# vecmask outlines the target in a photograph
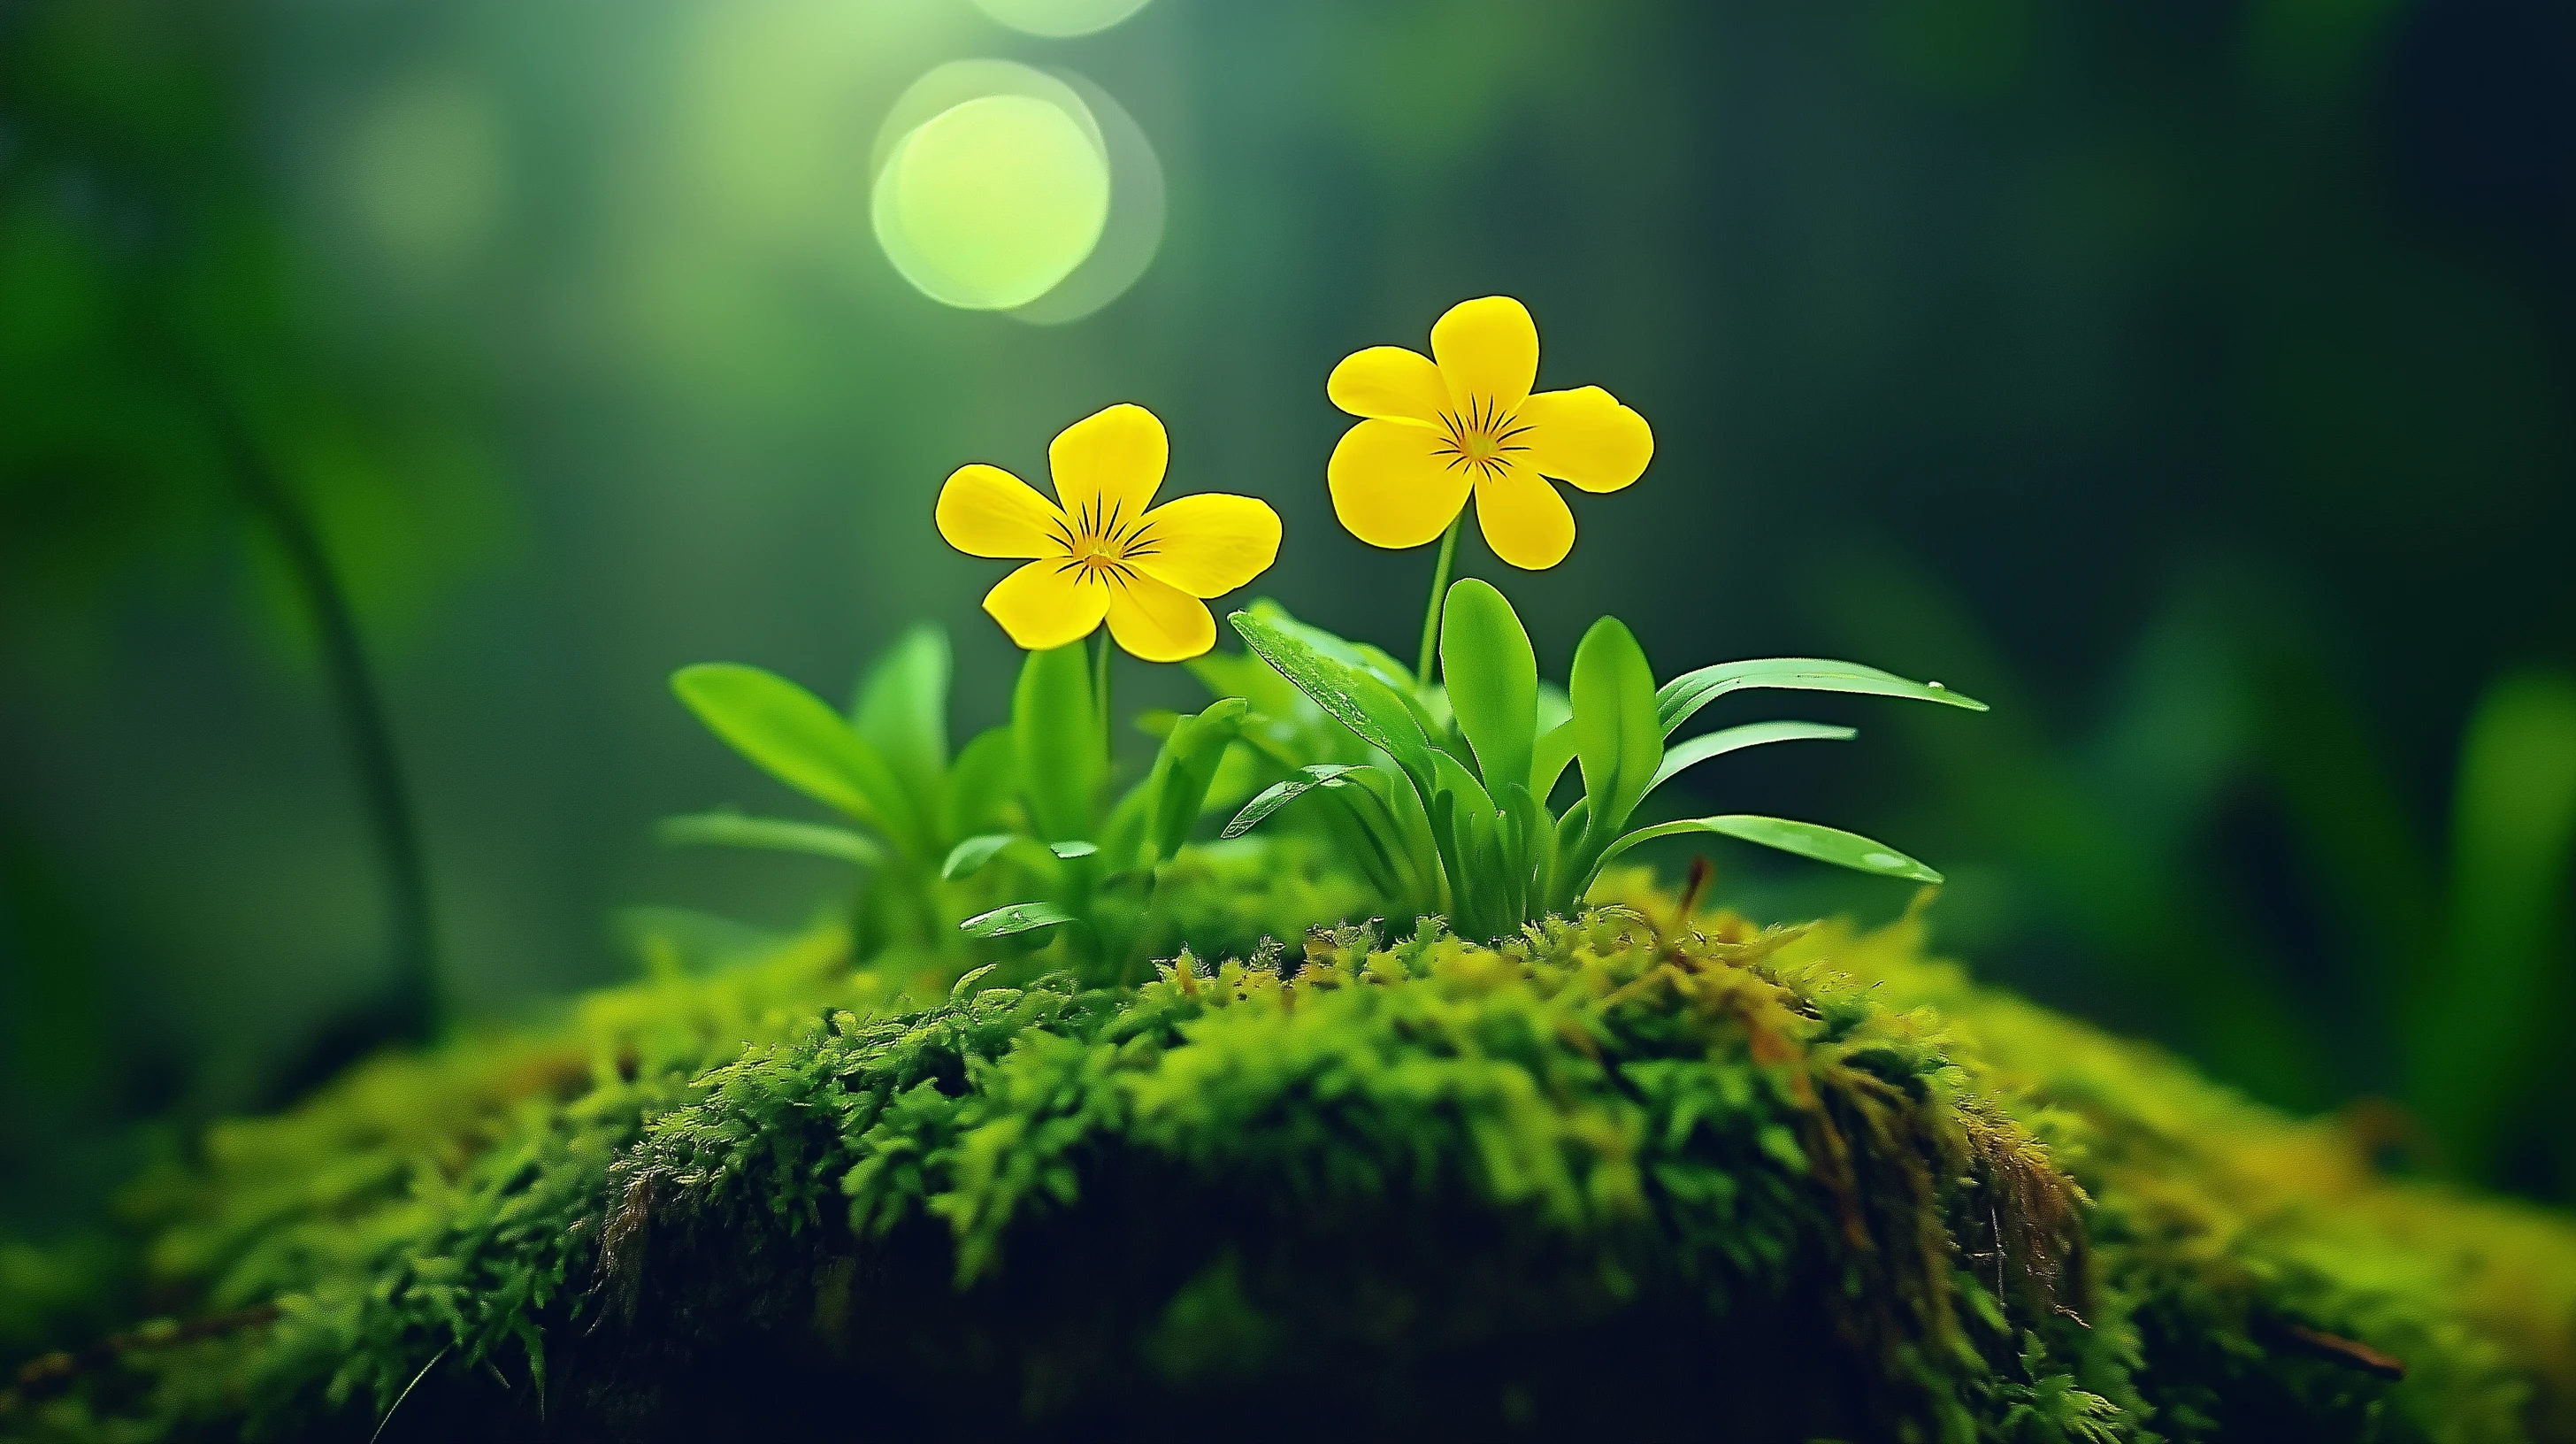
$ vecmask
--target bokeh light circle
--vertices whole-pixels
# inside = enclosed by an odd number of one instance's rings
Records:
[[[999,23],[1028,34],[1050,38],[1068,38],[1096,33],[1126,20],[1144,7],[1148,0],[974,0],[978,8]]]
[[[1090,255],[1104,227],[1111,195],[1107,161],[1081,126],[1061,109],[1025,95],[997,95],[966,101],[938,115],[905,137],[890,160],[875,199],[880,238],[891,232],[901,238],[888,252],[921,288],[952,303],[979,309],[1005,309],[1026,304],[1053,289]]]
[[[986,58],[952,60],[933,67],[900,94],[878,128],[871,149],[871,175],[882,175],[898,144],[932,118],[967,101],[994,95],[1021,95],[1057,106],[1084,128],[1096,148],[1106,154],[1104,140],[1083,93],[1057,75],[1014,61]]]
[[[962,62],[933,71],[900,99],[879,137],[879,166],[871,197],[872,227],[892,263],[915,287],[944,304],[970,309],[1007,310],[1038,300],[1071,275],[1092,255],[1108,219],[1112,195],[1109,151],[1089,107],[1065,82],[1008,62]]]
[[[1099,240],[1088,258],[1057,286],[1030,303],[1007,311],[1015,319],[1039,325],[1065,324],[1089,316],[1119,298],[1144,275],[1158,251],[1165,232],[1167,209],[1165,179],[1158,157],[1142,128],[1109,94],[1081,76],[1067,72],[1060,77],[1079,94],[1098,126],[1107,156],[1111,186],[1109,216]]]

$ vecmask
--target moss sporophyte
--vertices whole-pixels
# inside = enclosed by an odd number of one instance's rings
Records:
[[[608,1438],[845,1431],[856,1398],[892,1433],[969,1437],[1004,1426],[1111,1435],[1359,1426],[1362,1438],[1654,1417],[1671,1437],[1888,1438],[1947,1444],[2237,1438],[2517,1440],[2519,1418],[2576,1421],[2576,1239],[2559,1223],[2363,1181],[2329,1140],[2220,1095],[2183,1071],[1922,962],[1914,919],[1873,938],[1830,927],[1762,929],[1668,896],[1617,861],[1657,838],[1720,835],[1895,879],[1938,883],[1931,867],[1853,832],[1749,813],[1653,820],[1663,786],[1699,763],[1779,741],[1850,739],[1846,726],[1761,720],[1683,736],[1703,708],[1748,688],[1842,692],[1985,710],[1958,692],[1845,661],[1781,658],[1707,664],[1660,682],[1628,627],[1600,617],[1555,686],[1500,589],[1447,576],[1468,499],[1496,556],[1526,570],[1566,556],[1574,523],[1549,477],[1601,492],[1636,481],[1653,451],[1647,423],[1599,389],[1535,393],[1537,330],[1518,301],[1485,297],[1442,316],[1428,357],[1379,346],[1334,369],[1331,398],[1360,417],[1323,469],[1343,524],[1381,547],[1446,539],[1416,666],[1256,599],[1227,618],[1246,650],[1219,650],[1208,605],[1273,564],[1281,523],[1259,499],[1203,493],[1155,504],[1169,441],[1144,407],[1113,404],[1054,438],[1051,501],[997,466],[961,466],[938,494],[936,529],[963,552],[1020,561],[984,607],[1024,651],[1007,718],[952,747],[946,638],[918,627],[866,672],[846,710],[757,667],[709,663],[674,675],[675,692],[726,743],[835,819],[708,813],[666,821],[670,841],[821,855],[857,874],[849,908],[788,940],[709,920],[647,926],[650,979],[586,998],[570,1021],[371,1064],[285,1118],[218,1131],[199,1166],[149,1188],[156,1292],[237,1322],[51,1373],[0,1397],[0,1437],[32,1417],[42,1438],[144,1440],[373,1425],[426,1380],[423,1429],[567,1397]],[[1185,665],[1213,700],[1132,719],[1156,743],[1151,766],[1122,776],[1111,727],[1110,646]],[[2408,1360],[2407,1395],[2371,1377],[2391,1345]],[[0,1326],[12,1326],[12,1267],[0,1250]]]

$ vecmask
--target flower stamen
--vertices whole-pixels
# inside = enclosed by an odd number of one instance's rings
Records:
[[[1516,462],[1515,455],[1529,449],[1516,440],[1532,429],[1486,397],[1471,398],[1466,411],[1441,411],[1438,416],[1444,433],[1437,454],[1445,456],[1444,469],[1455,470],[1471,467],[1487,480],[1506,474]]]
[[[1074,516],[1052,524],[1051,539],[1064,550],[1064,561],[1056,569],[1059,574],[1072,573],[1076,585],[1089,581],[1107,587],[1127,588],[1139,575],[1132,561],[1159,554],[1154,525],[1143,516],[1130,519],[1124,513],[1124,501],[1105,502],[1086,501]]]

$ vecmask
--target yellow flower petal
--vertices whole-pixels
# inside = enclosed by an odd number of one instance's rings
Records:
[[[971,464],[955,471],[943,486],[934,511],[938,530],[951,546],[971,555],[995,558],[1030,558],[1068,554],[1063,517],[1058,508],[1009,472],[989,465]]]
[[[1401,347],[1377,346],[1347,356],[1328,377],[1327,395],[1338,408],[1357,416],[1436,423],[1440,413],[1452,405],[1449,390],[1437,365],[1428,357]]]
[[[1201,600],[1147,575],[1134,575],[1113,586],[1107,607],[1107,622],[1112,635],[1121,647],[1140,659],[1152,662],[1176,662],[1199,656],[1212,648],[1216,636],[1213,616]]]
[[[1472,476],[1437,431],[1396,421],[1372,419],[1353,425],[1337,445],[1328,463],[1328,483],[1337,516],[1348,531],[1371,545],[1393,549],[1416,547],[1438,538],[1465,505]]]
[[[982,604],[1018,646],[1027,651],[1047,650],[1077,641],[1095,631],[1111,604],[1106,589],[1069,561],[1051,559],[1032,562],[1016,570],[989,591]]]
[[[1194,597],[1216,597],[1245,585],[1275,561],[1281,535],[1281,522],[1269,505],[1252,498],[1222,494],[1203,494],[1178,498],[1144,515],[1145,526],[1125,558],[1135,568]]]
[[[1432,328],[1431,343],[1438,367],[1457,406],[1472,411],[1514,411],[1530,393],[1538,367],[1539,345],[1535,324],[1526,308],[1514,298],[1495,296],[1462,302],[1448,311]]]
[[[1114,517],[1117,528],[1132,528],[1149,505],[1167,469],[1168,439],[1161,421],[1140,406],[1121,402],[1069,426],[1054,439],[1049,450],[1050,471],[1059,499],[1079,530],[1095,536],[1108,533]]]
[[[1554,486],[1528,467],[1515,465],[1493,473],[1480,475],[1475,483],[1478,518],[1488,546],[1505,562],[1526,570],[1546,570],[1564,559],[1573,544],[1576,526],[1567,503]]]
[[[1595,493],[1615,491],[1635,482],[1653,455],[1653,434],[1643,417],[1597,386],[1534,394],[1516,411],[1515,423],[1528,428],[1516,441],[1527,448],[1519,460],[1540,473]]]

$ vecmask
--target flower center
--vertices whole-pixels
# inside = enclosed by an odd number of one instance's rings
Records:
[[[1472,398],[1467,408],[1440,413],[1443,435],[1439,452],[1450,469],[1471,468],[1489,478],[1507,472],[1516,462],[1517,454],[1528,450],[1519,440],[1530,428],[1485,398]]]
[[[1126,517],[1122,502],[1109,505],[1105,511],[1096,500],[1058,526],[1055,538],[1065,550],[1065,560],[1060,570],[1075,570],[1077,582],[1090,581],[1105,586],[1126,584],[1137,576],[1130,560],[1157,552],[1152,526],[1139,517]]]

